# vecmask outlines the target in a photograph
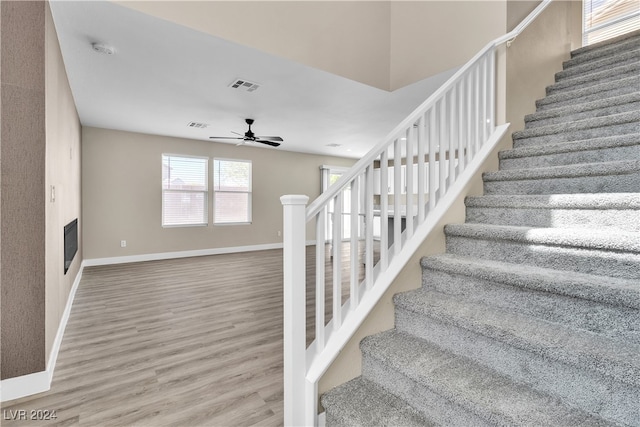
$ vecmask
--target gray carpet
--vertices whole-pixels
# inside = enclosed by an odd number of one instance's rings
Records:
[[[615,40],[576,50],[537,105],[536,113],[525,116],[526,129],[513,133],[514,149],[500,153],[500,171],[483,174],[485,195],[466,199],[466,223],[446,225],[447,253],[422,258],[422,288],[394,296],[395,329],[365,338],[360,344],[363,360],[363,375],[322,395],[328,426],[393,426],[436,425],[459,426],[507,425],[542,426],[623,425],[640,426],[640,31]]]

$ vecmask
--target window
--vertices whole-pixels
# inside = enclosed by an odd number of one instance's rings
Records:
[[[208,158],[167,155],[163,154],[162,159],[162,226],[208,225]]]
[[[252,219],[251,212],[252,172],[252,161],[242,160],[214,159],[214,224],[227,224],[250,223]]]
[[[633,31],[640,29],[640,0],[584,0],[583,5],[583,45],[589,45]]]

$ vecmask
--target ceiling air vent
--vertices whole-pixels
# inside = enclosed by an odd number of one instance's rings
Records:
[[[203,129],[208,127],[209,125],[205,123],[193,122],[189,122],[188,127],[192,128],[196,128]]]
[[[342,144],[332,143],[330,144],[325,145],[328,147],[340,147],[341,145]]]
[[[242,90],[248,92],[253,92],[259,88],[260,86],[259,84],[245,80],[246,79],[236,79],[228,86],[235,89],[237,89]]]

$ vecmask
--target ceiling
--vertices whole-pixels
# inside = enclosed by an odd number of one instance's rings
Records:
[[[244,118],[256,119],[252,130],[258,135],[279,135],[285,140],[278,149],[257,144],[263,148],[356,158],[361,157],[446,80],[456,70],[451,70],[391,92],[386,91],[169,22],[105,1],[52,1],[51,8],[71,88],[82,125],[199,140],[209,140],[210,135],[234,137],[233,132],[243,133],[246,129]],[[237,78],[260,84],[255,92],[247,92],[229,87]],[[102,43],[114,49],[113,55],[98,53],[92,47],[92,43]],[[205,129],[189,127],[190,121],[207,124]]]

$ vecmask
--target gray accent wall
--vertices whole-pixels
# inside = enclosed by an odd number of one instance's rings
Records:
[[[46,147],[45,124],[45,2],[32,2],[4,1],[0,3],[1,59],[1,180],[0,276],[1,286],[1,378],[5,379],[45,370],[45,155]]]
[[[72,285],[79,272],[82,259],[81,245],[67,274],[63,272],[64,251],[63,226],[77,217],[81,228],[80,179],[80,125],[61,56],[58,41],[48,3],[40,1],[1,1],[0,6],[0,41],[1,45],[0,80],[0,220],[0,328],[1,380],[45,371]],[[55,199],[51,197],[51,186],[55,186]]]

